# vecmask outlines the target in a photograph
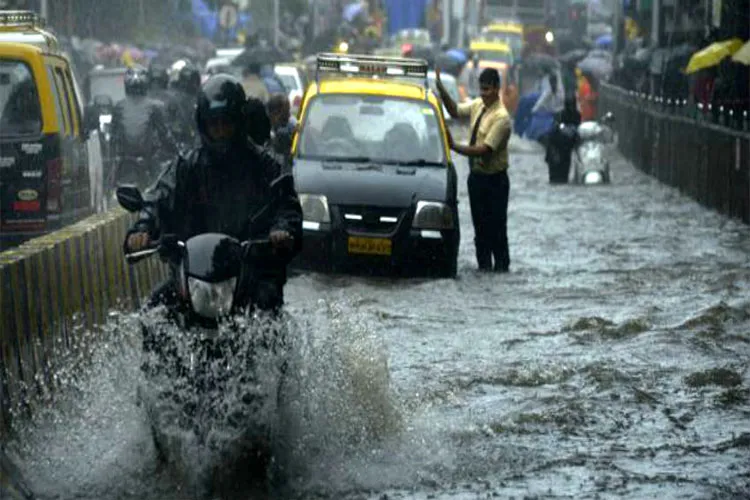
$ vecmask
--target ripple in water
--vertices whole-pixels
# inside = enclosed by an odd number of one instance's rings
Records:
[[[58,357],[67,359],[54,373],[55,390],[49,389],[44,404],[14,429],[15,437],[9,445],[33,490],[40,499],[138,498],[163,500],[207,497],[208,483],[224,498],[240,498],[240,488],[257,486],[238,483],[235,478],[255,474],[261,481],[268,478],[252,464],[243,434],[263,430],[272,454],[272,488],[280,495],[301,478],[308,478],[329,459],[342,460],[399,431],[399,412],[390,388],[386,350],[380,338],[345,304],[321,301],[314,310],[293,312],[284,319],[289,341],[283,350],[288,362],[277,408],[276,392],[280,383],[279,350],[262,350],[268,337],[279,325],[260,319],[247,320],[241,327],[255,334],[241,336],[235,354],[210,367],[224,376],[222,387],[202,394],[202,400],[182,379],[144,378],[140,365],[151,362],[141,354],[140,316],[113,313],[110,323],[98,332],[77,331],[72,351],[60,344]],[[175,339],[179,358],[189,357],[188,335],[168,326]],[[170,458],[169,467],[161,467],[151,430],[152,421],[166,448],[163,453]],[[186,402],[203,408],[192,422],[185,415]],[[243,353],[254,352],[252,365],[243,364]],[[161,321],[155,313],[146,319],[152,323]],[[221,329],[219,336],[233,334],[229,329]],[[163,395],[181,396],[170,400]]]

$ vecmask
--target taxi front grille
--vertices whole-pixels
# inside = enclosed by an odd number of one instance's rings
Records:
[[[401,208],[368,207],[356,206],[340,206],[339,211],[343,224],[347,231],[358,233],[390,234],[394,231],[405,215],[405,210]]]

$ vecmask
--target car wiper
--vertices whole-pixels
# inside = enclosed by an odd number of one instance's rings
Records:
[[[355,168],[359,171],[368,171],[366,170],[382,171],[382,165],[374,164],[375,163],[370,163],[370,164],[358,166]]]
[[[322,160],[328,162],[339,162],[360,163],[366,163],[372,161],[370,157],[364,156],[351,156],[347,157],[323,157]]]
[[[400,166],[443,166],[443,163],[435,161],[432,161],[424,159],[413,159],[415,160],[403,161],[394,161],[394,163]]]

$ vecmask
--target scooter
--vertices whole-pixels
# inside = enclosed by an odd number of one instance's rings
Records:
[[[611,182],[610,167],[611,148],[616,147],[617,137],[615,132],[609,125],[614,122],[614,115],[609,111],[600,121],[589,121],[581,123],[577,129],[577,142],[573,159],[574,169],[574,183],[584,185],[608,184]]]
[[[266,469],[270,459],[274,416],[265,414],[260,418],[258,408],[278,408],[288,354],[287,333],[282,322],[268,323],[254,322],[260,315],[254,312],[252,293],[260,270],[257,263],[274,252],[270,239],[264,238],[242,241],[225,234],[205,233],[181,241],[173,235],[164,235],[148,249],[126,254],[126,261],[133,263],[156,254],[168,262],[177,294],[167,307],[167,322],[142,321],[146,359],[142,368],[150,390],[139,391],[139,397],[149,416],[154,444],[161,459],[178,467],[183,474],[186,468],[180,442],[175,443],[175,436],[192,435],[191,441],[200,447],[215,450],[223,457],[236,456],[233,461],[255,459]],[[129,212],[137,212],[149,206],[136,185],[119,186],[116,193],[119,204]],[[226,461],[212,464],[202,485],[212,494],[216,474],[222,474],[227,465]],[[251,228],[262,227],[273,203],[262,208],[249,222]],[[283,176],[272,184],[272,194],[291,188],[292,176]],[[165,408],[169,408],[169,433],[161,423]],[[213,439],[218,432],[224,440],[217,444]],[[230,409],[226,410],[228,395],[232,395]],[[276,375],[268,377],[269,363]]]

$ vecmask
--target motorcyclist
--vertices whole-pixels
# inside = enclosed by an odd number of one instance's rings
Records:
[[[581,122],[581,115],[577,108],[576,98],[569,98],[564,101],[564,109],[555,117],[555,125],[548,136],[545,160],[548,164],[549,182],[553,184],[563,184],[568,182],[573,151],[577,141],[577,129]]]
[[[283,287],[286,281],[286,266],[301,249],[302,213],[297,194],[293,189],[280,195],[271,206],[270,182],[281,174],[281,165],[268,153],[248,140],[246,98],[240,82],[233,76],[222,74],[212,77],[204,83],[198,97],[196,119],[202,145],[186,155],[180,155],[162,174],[152,190],[147,193],[146,205],[134,227],[129,231],[125,244],[126,254],[148,247],[163,234],[174,234],[181,240],[206,232],[220,232],[243,240],[268,236],[275,249],[275,255],[261,262],[257,269],[263,269],[256,283],[258,288],[249,292],[255,306],[262,310],[278,312],[283,304]],[[176,297],[174,284],[170,281],[157,290],[152,297],[151,305],[162,303],[169,305]],[[265,206],[275,207],[256,227],[250,227],[249,221]]]
[[[201,88],[201,78],[199,69],[192,62],[185,60],[176,62],[173,68],[175,71],[172,84],[172,89],[175,93],[180,112],[182,125],[176,139],[187,149],[199,146],[200,142],[199,132],[195,127],[194,112],[195,114],[196,99]]]
[[[176,138],[180,130],[190,126],[192,119],[186,124],[180,123],[184,119],[180,107],[180,102],[174,91],[168,88],[169,82],[169,77],[167,68],[156,63],[151,63],[148,68],[149,88],[149,96],[161,102],[164,106],[164,113],[168,126]]]
[[[164,153],[172,155],[177,152],[177,145],[167,126],[160,102],[147,97],[149,82],[146,68],[135,66],[127,69],[124,79],[126,97],[117,103],[113,112],[112,128],[113,157],[115,161],[115,170],[108,181],[110,186],[124,178],[137,179],[142,184],[150,184],[158,174],[158,158]],[[136,168],[145,170],[132,171]]]

